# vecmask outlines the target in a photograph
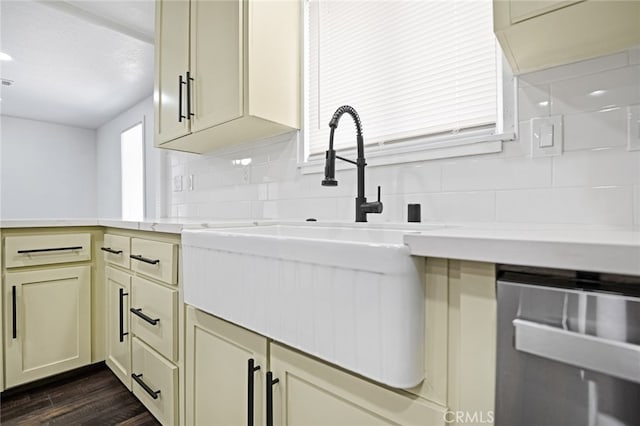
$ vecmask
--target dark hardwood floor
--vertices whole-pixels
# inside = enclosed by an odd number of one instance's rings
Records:
[[[103,366],[87,371],[75,376],[63,378],[54,382],[28,389],[4,392],[0,400],[0,425],[118,425],[127,426],[160,425],[155,419],[137,399],[111,372],[107,367]]]

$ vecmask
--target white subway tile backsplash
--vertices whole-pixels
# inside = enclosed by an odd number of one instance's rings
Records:
[[[518,117],[520,121],[527,120],[534,117],[545,117],[550,115],[550,90],[549,85],[545,85],[541,86],[523,86],[519,88],[518,97]]]
[[[455,161],[445,162],[442,166],[442,191],[494,190],[501,189],[547,187],[551,185],[551,158],[491,158],[489,159],[463,159]]]
[[[625,108],[616,108],[608,111],[594,112],[568,115],[564,117],[564,150],[567,151],[608,147],[618,147],[625,146],[627,142],[626,113]]]
[[[197,213],[191,216],[196,216],[205,218],[225,220],[232,220],[236,219],[240,220],[251,219],[252,206],[250,201],[234,201],[232,202],[220,202],[201,204],[197,204]]]
[[[531,120],[528,120],[519,122],[518,131],[518,136],[516,140],[503,142],[503,151],[498,155],[502,158],[523,157],[527,157],[531,156],[532,149],[531,144]]]
[[[640,66],[629,66],[619,69],[611,70],[596,74],[551,83],[551,114],[569,114],[632,105],[640,102]]]
[[[468,192],[427,194],[422,197],[421,208],[423,221],[453,222],[490,222],[496,220],[496,212],[495,193],[492,191],[485,191],[481,192]]]
[[[379,184],[382,188],[383,193],[392,194],[415,193],[441,191],[441,162],[426,162],[424,163],[411,163],[405,164],[400,167],[396,166],[389,166],[369,167],[366,169],[367,185],[367,190],[374,191]]]
[[[502,153],[380,166],[368,166],[366,172],[366,194],[368,199],[375,199],[377,185],[382,187],[383,214],[368,216],[371,222],[406,222],[408,203],[421,203],[423,222],[477,222],[558,223],[640,227],[640,151],[627,151],[627,105],[640,104],[640,46],[625,52],[519,76],[518,140],[504,142]],[[304,219],[311,217],[328,221],[354,221],[354,200],[357,189],[355,166],[336,171],[337,187],[321,187],[322,173],[302,174],[298,168],[298,131],[277,137],[223,149],[204,155],[169,152],[165,161],[167,172],[165,193],[168,203],[167,209],[172,216],[217,219]],[[564,153],[558,157],[531,158],[530,118],[563,114]],[[172,192],[172,177],[195,175],[194,191]]]
[[[540,223],[591,224],[614,226],[632,226],[633,197],[631,186],[625,187],[581,188],[562,188],[527,190],[501,191],[496,192],[496,217],[499,222]]]
[[[640,152],[630,152],[623,148],[606,148],[597,150],[568,152],[561,156],[553,158],[553,187],[600,186],[619,185],[640,184]]]

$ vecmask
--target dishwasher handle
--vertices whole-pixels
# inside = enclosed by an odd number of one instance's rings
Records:
[[[640,346],[629,343],[605,339],[601,337],[584,334],[521,319],[514,319],[513,323],[515,335],[514,344],[516,350],[582,368],[612,376],[640,384]]]

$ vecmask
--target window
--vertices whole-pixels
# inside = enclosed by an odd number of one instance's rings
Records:
[[[306,13],[305,104],[305,160],[321,159],[328,146],[328,123],[334,110],[347,103],[355,108],[362,119],[365,143],[385,150],[421,146],[443,147],[443,141],[452,146],[457,145],[466,137],[468,141],[481,141],[502,132],[502,87],[497,45],[492,30],[492,0],[378,0],[356,1],[344,0],[308,0]],[[335,144],[337,149],[355,148],[354,132],[337,130]],[[351,128],[350,121],[339,128]],[[367,157],[376,150],[369,147]]]
[[[122,205],[122,217],[126,220],[136,220],[144,218],[144,146],[143,123],[141,122],[126,130],[121,133],[121,183]]]

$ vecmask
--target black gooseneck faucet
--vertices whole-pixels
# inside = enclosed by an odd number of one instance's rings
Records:
[[[374,202],[367,202],[365,195],[365,169],[366,163],[364,155],[364,142],[362,132],[362,128],[359,116],[353,107],[345,105],[338,108],[333,115],[329,123],[330,131],[329,149],[326,153],[325,173],[325,177],[321,184],[324,186],[337,186],[338,182],[335,179],[335,159],[337,158],[357,166],[357,197],[355,200],[355,222],[367,222],[367,214],[371,213],[382,214],[383,206],[380,200],[380,186],[378,186],[378,199]],[[353,118],[356,127],[357,137],[357,160],[354,161],[338,156],[333,148],[334,133],[341,116],[346,113]]]

